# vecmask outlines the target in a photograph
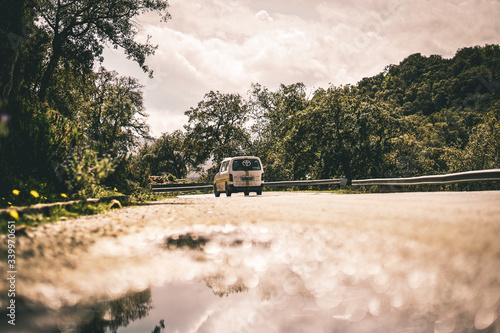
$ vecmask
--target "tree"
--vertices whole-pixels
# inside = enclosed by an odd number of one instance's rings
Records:
[[[174,131],[172,134],[165,133],[150,146],[143,147],[140,152],[141,159],[149,166],[149,173],[152,175],[156,175],[171,174],[178,178],[185,178],[187,174],[187,162],[183,150],[185,134],[180,131]]]
[[[75,0],[42,0],[37,3],[37,19],[41,27],[51,38],[51,45],[46,66],[44,67],[38,94],[42,102],[47,99],[52,77],[58,65],[61,58],[72,59],[77,59],[84,69],[91,71],[95,60],[102,57],[104,47],[108,42],[115,48],[121,47],[130,58],[137,62],[144,71],[152,75],[152,71],[145,64],[146,57],[154,53],[156,46],[151,45],[148,40],[144,43],[140,43],[135,40],[138,30],[133,19],[140,14],[151,11],[159,13],[164,22],[171,16],[167,13],[168,4],[166,0]]]
[[[87,109],[82,109],[80,113],[80,119],[86,119],[86,132],[90,140],[98,145],[101,152],[113,147],[125,153],[138,144],[138,139],[143,138],[149,138],[149,126],[146,122],[147,115],[144,111],[142,91],[142,87],[135,78],[120,76],[114,71],[110,72],[103,69],[100,72],[95,74],[96,78],[95,83],[91,91],[92,94]]]
[[[105,45],[123,49],[128,57],[138,63],[145,72],[152,73],[145,63],[146,58],[154,53],[156,46],[151,45],[149,38],[144,41],[136,40],[139,29],[135,19],[142,13],[153,12],[159,14],[164,21],[169,18],[167,0],[21,0],[17,1],[2,1],[0,17],[0,54],[2,61],[0,65],[0,163],[0,193],[7,193],[20,184],[30,183],[34,186],[62,190],[53,166],[62,162],[68,150],[73,147],[90,145],[103,154],[111,148],[122,153],[129,152],[141,137],[148,137],[149,127],[145,124],[141,87],[135,79],[120,77],[115,73],[103,71],[94,74],[95,63],[102,60],[102,55]]]
[[[249,140],[249,135],[245,127],[248,117],[248,106],[244,101],[239,94],[224,94],[212,91],[205,95],[204,100],[199,102],[197,107],[186,111],[185,114],[189,117],[188,124],[184,127],[187,132],[186,140],[190,153],[188,156],[193,166],[198,166],[204,163],[210,159],[216,164],[220,163],[225,157],[243,154],[244,150],[243,148]]]
[[[250,103],[252,111],[252,120],[254,133],[250,148],[254,155],[258,155],[266,166],[266,176],[268,180],[299,179],[306,175],[304,165],[308,161],[302,158],[301,153],[305,148],[302,136],[307,129],[300,126],[301,115],[308,105],[308,101],[306,97],[306,86],[301,82],[289,85],[281,85],[276,92],[272,92],[258,84],[254,84],[250,97]]]
[[[452,171],[463,171],[489,169],[494,169],[499,167],[500,163],[500,101],[495,101],[492,106],[491,110],[485,115],[483,122],[473,128],[468,142],[464,149],[451,149],[451,154],[450,163]]]
[[[54,93],[52,95],[52,103],[64,117],[77,122],[86,139],[85,144],[91,145],[98,151],[102,153],[112,148],[124,154],[137,146],[139,139],[149,139],[149,126],[146,122],[147,115],[144,110],[142,88],[137,79],[131,77],[119,76],[117,72],[102,68],[96,73],[74,75],[75,69],[69,66],[62,69],[58,69],[55,73]]]
[[[6,108],[14,82],[14,72],[15,66],[18,60],[20,51],[27,34],[26,30],[25,1],[23,0],[13,1],[1,0],[0,23],[0,59],[3,59],[0,62],[0,114],[6,113]]]
[[[333,86],[326,90],[318,88],[310,101],[305,99],[305,94],[283,94],[283,98],[288,100],[280,105],[287,105],[286,109],[280,112],[276,109],[271,111],[289,115],[273,124],[273,120],[269,121],[270,126],[274,126],[280,130],[267,132],[275,133],[268,138],[273,144],[270,150],[264,152],[265,159],[271,166],[272,175],[277,178],[292,179],[299,179],[309,176],[313,178],[327,178],[343,176],[349,178],[381,176],[388,172],[388,162],[387,157],[392,147],[392,139],[400,133],[399,115],[398,108],[393,108],[389,104],[360,95],[355,87],[349,86],[337,88]]]

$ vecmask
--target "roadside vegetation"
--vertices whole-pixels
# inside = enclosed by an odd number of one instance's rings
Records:
[[[198,105],[186,111],[190,122],[185,126],[184,141],[186,163],[194,160],[198,166],[209,160],[219,162],[222,156],[249,154],[260,156],[266,169],[266,180],[324,179],[345,177],[351,179],[417,176],[496,168],[500,166],[500,48],[496,45],[460,49],[451,60],[435,55],[428,57],[418,54],[411,55],[397,65],[389,65],[378,75],[363,79],[355,85],[310,89],[301,83],[280,86],[275,92],[255,83],[245,99],[237,95],[209,92]],[[467,183],[454,188],[468,188]],[[215,172],[208,170],[207,179]],[[158,140],[169,140],[169,135]]]
[[[88,199],[65,201],[57,200],[58,202],[54,204],[41,204],[29,205],[22,207],[11,206],[6,209],[0,209],[0,233],[7,233],[8,221],[16,221],[17,228],[30,227],[36,227],[45,224],[85,215],[94,215],[106,212],[113,209],[147,204],[152,201],[156,201],[175,197],[176,195],[172,193],[149,194],[140,196],[126,196],[119,193],[114,193],[115,195],[97,199]]]
[[[135,20],[140,13],[155,12],[160,20],[169,20],[168,1],[125,0],[68,2],[20,0],[8,2],[2,12],[0,48],[0,208],[110,196],[121,194],[144,200],[151,199],[150,176],[172,175],[173,179],[184,179],[191,171],[201,174],[200,182],[211,182],[218,163],[225,157],[244,154],[260,156],[265,167],[267,181],[331,178],[345,177],[351,179],[429,175],[500,167],[500,45],[487,45],[460,49],[452,59],[445,59],[438,55],[426,56],[414,53],[396,65],[388,65],[383,72],[352,85],[309,88],[302,83],[283,85],[273,91],[255,82],[246,96],[215,91],[208,92],[200,102],[185,112],[189,119],[183,131],[162,134],[158,139],[151,136],[143,103],[143,88],[135,78],[122,76],[101,66],[104,47],[112,46],[121,49],[147,73],[154,74],[145,63],[146,58],[154,54],[156,45],[136,42]],[[499,188],[497,184],[461,184],[444,189],[474,189]],[[87,213],[84,206],[76,212]]]
[[[0,49],[0,115],[0,209],[11,206],[108,196],[119,192],[139,196],[149,195],[148,178],[137,167],[141,162],[134,153],[143,142],[151,139],[144,108],[142,87],[135,78],[122,76],[101,66],[104,47],[118,47],[152,77],[152,72],[145,63],[146,58],[154,53],[156,46],[147,41],[143,43],[136,41],[138,15],[149,12],[158,14],[158,20],[169,20],[167,0],[153,0],[73,1],[69,2],[20,0],[6,3],[2,11]],[[29,194],[32,190],[39,194],[36,198]]]
[[[110,209],[109,204],[107,203],[99,203],[95,204],[91,203],[82,202],[64,207],[56,207],[50,210],[50,212],[46,212],[39,210],[35,210],[21,215],[16,210],[12,210],[11,212],[10,220],[15,219],[18,226],[34,227],[53,222],[76,217],[83,215],[92,215],[104,212]],[[7,233],[7,220],[10,218],[0,218],[0,233]]]

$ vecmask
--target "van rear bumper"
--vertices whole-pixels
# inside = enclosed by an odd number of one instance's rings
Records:
[[[235,186],[231,184],[228,185],[230,191],[233,193],[242,192],[261,192],[263,188],[263,184],[262,184],[259,186]]]

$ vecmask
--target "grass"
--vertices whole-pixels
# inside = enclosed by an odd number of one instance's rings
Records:
[[[340,188],[336,185],[335,187],[326,185],[326,186],[320,185],[322,186],[304,186],[282,187],[277,186],[275,187],[264,187],[264,192],[285,192],[308,193],[323,193],[344,194],[358,194],[367,193],[363,189],[351,187],[346,187]]]
[[[341,194],[362,194],[367,192],[365,192],[353,189],[339,189],[335,190],[298,190],[293,192],[312,193],[322,193]]]
[[[22,226],[29,227],[36,227],[41,225],[58,221],[64,218],[74,218],[85,215],[95,215],[109,210],[109,203],[90,203],[83,202],[65,207],[55,207],[49,210],[48,214],[42,211],[37,210],[28,212],[21,215],[16,219],[12,218],[8,219],[2,218],[0,220],[0,233],[7,233],[7,224],[8,220],[12,221],[15,220],[17,229]]]
[[[65,219],[69,219],[89,215],[97,215],[112,209],[109,201],[101,201],[97,202],[81,202],[63,207],[64,206],[58,206],[48,209],[36,209],[18,215],[18,218],[10,217],[8,218],[0,217],[0,233],[3,234],[7,233],[7,229],[8,221],[16,221],[16,227],[37,227],[44,224],[56,222]],[[170,193],[166,194],[162,193],[160,194],[143,194],[137,197],[130,198],[127,200],[120,200],[122,207],[138,205],[146,202],[163,200],[163,199],[175,197],[176,196]]]

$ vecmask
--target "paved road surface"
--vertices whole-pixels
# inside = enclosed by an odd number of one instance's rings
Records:
[[[165,332],[467,332],[471,331],[500,332],[500,192],[461,192],[346,195],[273,192],[265,192],[263,196],[234,195],[230,198],[209,195],[187,196],[142,206],[113,211],[102,215],[65,221],[16,234],[16,274],[17,324],[14,331],[7,322],[5,310],[1,314],[0,330],[18,332],[53,330],[68,332],[89,332],[118,327],[118,332],[150,332],[164,318]],[[9,281],[2,279],[0,283],[1,308],[6,309]],[[6,275],[6,237],[2,241],[1,271]]]

